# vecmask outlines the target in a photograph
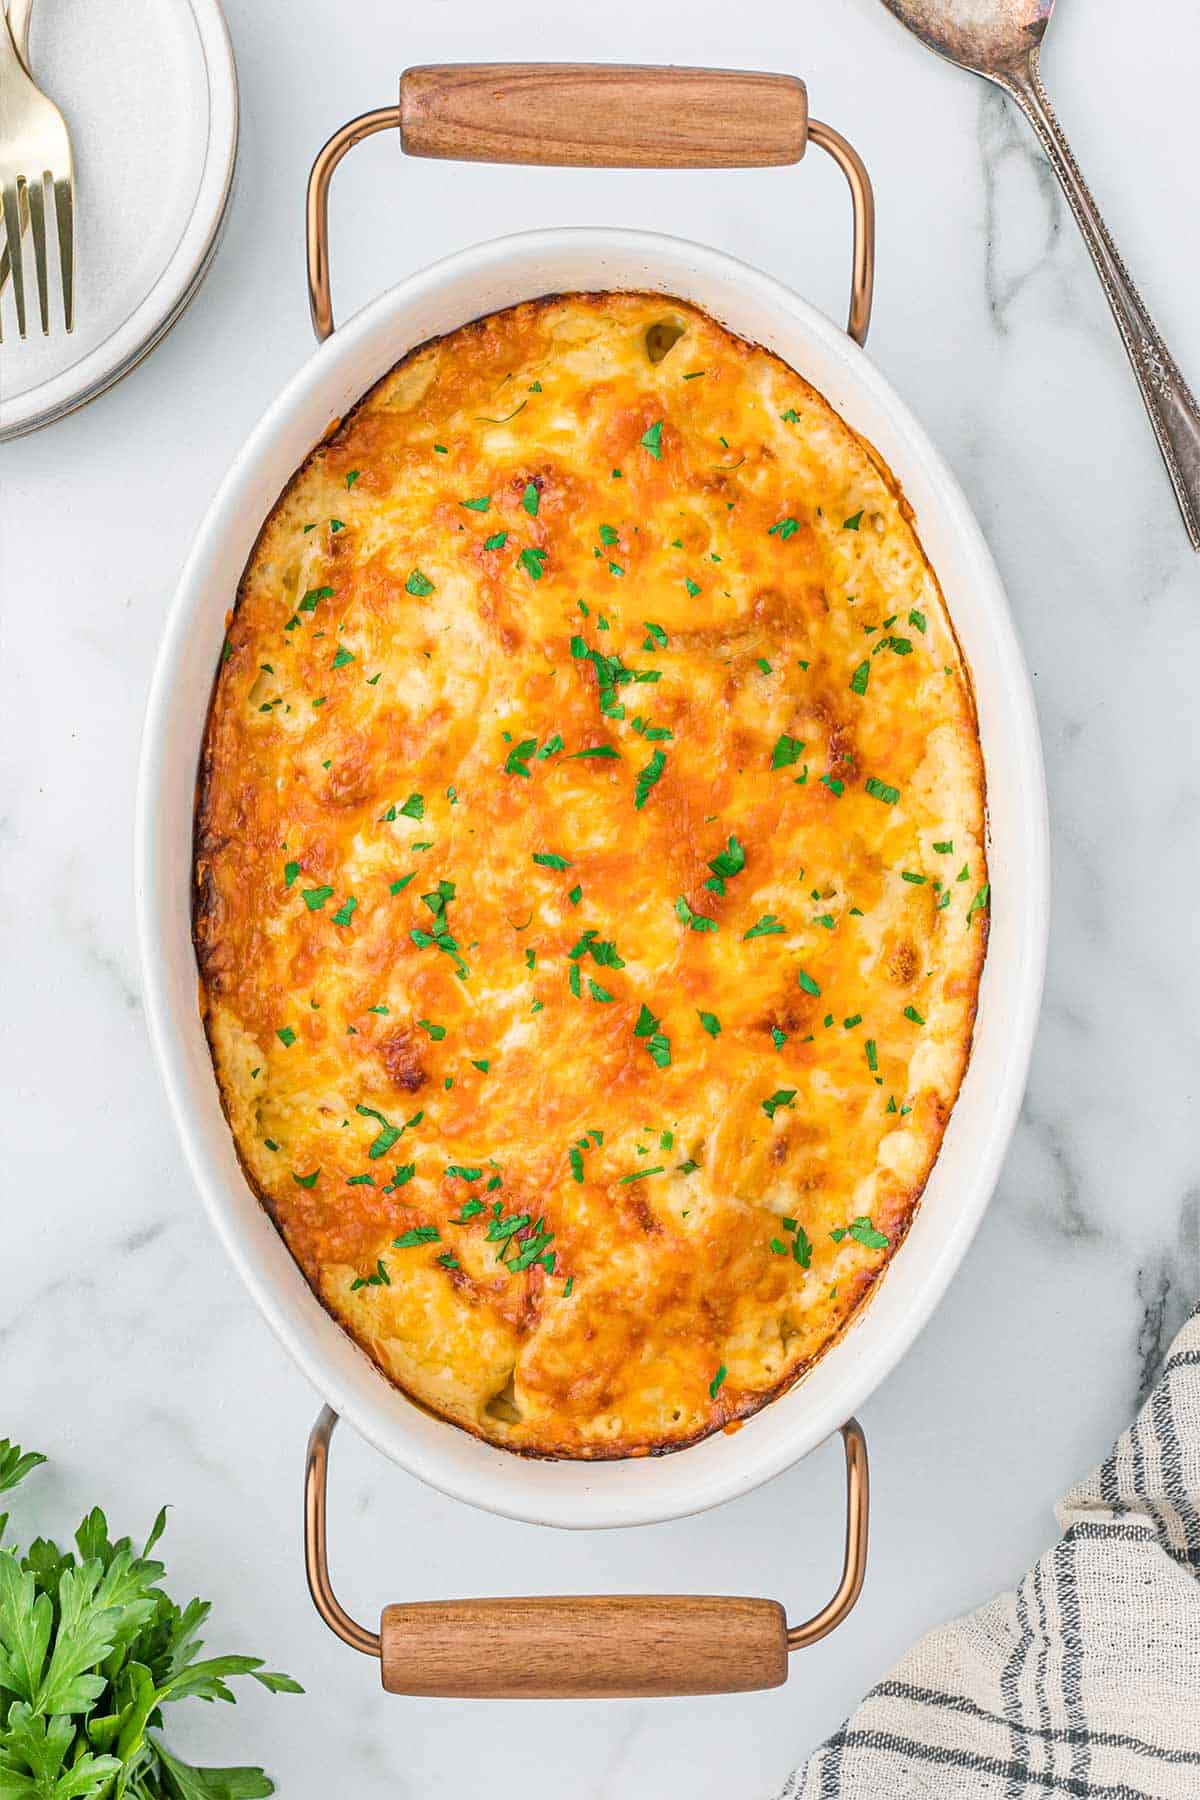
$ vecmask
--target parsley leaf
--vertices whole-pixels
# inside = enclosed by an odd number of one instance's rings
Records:
[[[640,811],[644,806],[650,792],[660,779],[665,767],[666,759],[665,754],[660,750],[655,750],[648,764],[638,773],[635,791],[635,808]]]
[[[664,421],[660,419],[647,429],[640,440],[641,447],[645,448],[656,460],[661,460],[661,438]]]
[[[518,557],[518,564],[535,581],[540,580],[544,572],[543,566],[548,553],[544,550],[528,547],[521,551]]]
[[[5,1717],[0,1729],[0,1789],[5,1795],[77,1800],[114,1791],[195,1799],[268,1795],[275,1790],[260,1768],[195,1768],[173,1755],[158,1736],[166,1703],[189,1698],[234,1701],[229,1678],[249,1675],[272,1693],[304,1691],[289,1676],[263,1668],[260,1658],[227,1654],[200,1660],[198,1634],[211,1607],[195,1598],[182,1609],[162,1590],[163,1564],[150,1555],[166,1525],[166,1507],[159,1512],[140,1553],[126,1536],[111,1542],[106,1515],[95,1507],[74,1534],[79,1555],[38,1539],[24,1556],[14,1550],[0,1559],[0,1665],[4,1666]],[[0,1439],[0,1490],[13,1487],[46,1458]]]
[[[762,1102],[762,1108],[769,1118],[773,1120],[778,1110],[785,1107],[790,1107],[796,1098],[797,1089],[778,1089],[772,1096]]]
[[[528,779],[530,775],[528,760],[537,749],[537,738],[528,738],[523,740],[510,751],[504,765],[504,772]]]
[[[775,743],[772,755],[771,766],[773,770],[794,765],[800,758],[805,748],[805,742],[787,734],[781,734]]]
[[[773,913],[766,913],[744,934],[743,941],[747,941],[752,939],[769,935],[783,934],[786,928]]]
[[[425,597],[434,592],[434,584],[423,573],[419,568],[413,567],[406,582],[406,591],[411,595],[418,597]]]

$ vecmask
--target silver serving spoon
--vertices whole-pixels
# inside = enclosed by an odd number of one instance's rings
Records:
[[[1068,200],[1092,256],[1135,373],[1193,548],[1200,552],[1200,409],[1147,311],[1090,194],[1039,77],[1039,53],[1055,0],[882,0],[895,17],[927,45],[951,61],[997,84],[1017,102],[1033,127]]]

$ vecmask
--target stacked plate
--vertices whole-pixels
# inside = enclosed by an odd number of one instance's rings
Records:
[[[22,435],[77,408],[121,378],[149,352],[180,315],[202,280],[217,245],[230,192],[237,142],[237,85],[231,45],[217,0],[42,0],[33,13],[30,65],[36,81],[61,109],[71,132],[76,178],[75,326],[68,336],[60,325],[44,338],[33,321],[27,339],[18,339],[11,286],[0,296],[0,440]]]

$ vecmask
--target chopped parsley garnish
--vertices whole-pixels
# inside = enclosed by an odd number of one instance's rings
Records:
[[[969,928],[973,914],[985,911],[989,903],[990,891],[990,884],[985,883],[978,891],[971,902],[966,917],[966,923]]]
[[[768,535],[778,535],[782,541],[786,541],[799,530],[799,522],[793,517],[786,517],[769,528]]]
[[[647,429],[640,440],[641,447],[645,449],[657,460],[661,460],[661,440],[664,421],[660,419]]]
[[[665,1172],[665,1166],[659,1165],[632,1172],[620,1178],[619,1185],[628,1185],[636,1182]]]
[[[834,1228],[829,1234],[836,1243],[842,1241],[847,1235],[866,1247],[874,1249],[888,1248],[890,1239],[873,1226],[871,1219],[864,1214],[853,1220],[847,1228]]]
[[[360,471],[356,469],[348,472],[345,479],[345,484],[348,489],[352,488],[359,477]]]
[[[504,765],[504,773],[517,775],[528,779],[530,775],[528,760],[537,749],[537,738],[528,738],[523,740],[510,751]]]
[[[570,860],[556,853],[543,852],[541,853],[533,853],[532,859],[534,863],[554,870],[564,870],[572,866]]]
[[[651,791],[661,778],[666,760],[665,754],[660,750],[655,750],[648,764],[638,773],[635,791],[635,809],[642,809]]]
[[[536,517],[538,513],[539,501],[539,490],[537,484],[532,480],[528,480],[523,493],[521,503],[523,510],[531,517]]]
[[[326,902],[335,893],[332,886],[323,885],[312,889],[302,890],[302,897],[309,911],[317,911],[323,908]]]
[[[953,854],[954,847],[952,839],[951,840],[935,841],[932,846],[933,850],[939,854]]]
[[[786,928],[773,913],[766,913],[744,934],[743,941],[747,941],[755,938],[784,933]]]
[[[688,577],[685,581],[685,586],[688,593],[692,597],[697,597],[702,591],[700,585]]]
[[[870,675],[870,664],[868,660],[864,660],[855,670],[851,678],[850,685],[851,690],[861,696],[866,694]]]
[[[312,1189],[316,1182],[320,1173],[320,1167],[308,1175],[302,1176],[292,1170],[292,1177],[294,1182],[303,1188]]]
[[[857,531],[859,529],[863,513],[861,508],[859,511],[844,520],[844,529]]]
[[[534,581],[541,580],[543,573],[543,566],[548,553],[542,549],[527,547],[521,551],[518,557],[518,564]]]
[[[421,1019],[417,1021],[419,1027],[425,1031],[432,1041],[438,1042],[443,1041],[447,1034],[447,1028],[439,1024],[434,1023],[426,1019]]]
[[[607,547],[611,547],[619,543],[619,532],[612,526],[602,522],[599,528],[599,535],[602,544]]]
[[[722,1028],[719,1018],[714,1013],[705,1011],[698,1011],[698,1016],[704,1030],[714,1039],[718,1037]]]
[[[339,646],[331,667],[336,670],[347,665],[355,660],[354,654],[343,646]]]
[[[781,734],[774,745],[770,767],[774,770],[794,765],[800,759],[805,747],[804,741],[787,734]]]
[[[878,1055],[876,1041],[872,1039],[867,1039],[864,1046],[865,1055],[869,1070],[874,1074],[878,1068]]]
[[[340,926],[348,926],[351,922],[352,916],[358,905],[357,897],[349,896],[331,917],[333,923]]]
[[[659,1030],[660,1022],[643,1002],[635,1026],[635,1036],[646,1040],[649,1053],[656,1066],[663,1068],[671,1065],[671,1051],[669,1038]]]
[[[437,1226],[419,1226],[410,1229],[393,1240],[393,1246],[398,1249],[411,1248],[439,1240],[440,1234]]]
[[[914,1006],[910,1005],[905,1007],[903,1016],[910,1021],[919,1025],[923,1025],[927,1022]]]
[[[419,568],[413,567],[406,582],[406,591],[411,595],[418,597],[424,597],[434,592],[434,585]]]
[[[330,585],[316,589],[308,590],[298,604],[297,612],[313,612],[320,601],[332,597],[334,590]]]
[[[908,618],[908,623],[922,633],[925,633],[927,625],[926,617],[922,612],[916,609],[911,609]]]
[[[727,1373],[726,1365],[721,1364],[709,1385],[710,1398],[715,1400],[717,1395],[726,1379]]]
[[[285,864],[284,872],[286,888],[290,888],[299,874],[301,866],[298,861],[292,860]]]
[[[507,423],[521,412],[529,402],[523,400],[510,414],[500,418],[494,418],[487,416],[477,416],[479,421],[499,425]]]
[[[731,835],[728,839],[726,849],[709,861],[707,866],[713,873],[704,883],[705,888],[720,895],[724,895],[726,881],[741,872],[745,866],[745,852],[738,839]]]
[[[682,923],[688,926],[694,931],[704,933],[717,931],[719,927],[716,920],[694,913],[685,897],[681,895],[676,899],[674,907],[676,915]]]
[[[289,1025],[283,1028],[277,1029],[276,1034],[284,1047],[289,1047],[296,1041],[296,1033]]]
[[[351,1292],[369,1286],[391,1285],[389,1276],[381,1257],[377,1262],[375,1271],[367,1277],[357,1277],[350,1285]]]
[[[508,534],[507,530],[502,530],[486,538],[483,548],[492,551],[503,548],[506,543]]]
[[[803,991],[813,997],[820,997],[821,993],[820,985],[801,967],[797,973],[798,984]]]
[[[396,895],[403,891],[412,880],[415,879],[416,871],[415,870],[404,876],[400,877],[389,885],[389,891],[392,895]]]
[[[664,629],[659,625],[650,621],[643,621],[648,634],[647,638],[641,648],[652,651],[655,647],[664,648],[668,646],[668,638]]]
[[[888,805],[895,805],[900,799],[900,790],[872,776],[867,778],[865,785],[865,791],[873,797]]]
[[[460,503],[464,508],[480,513],[486,513],[490,508],[490,496],[485,495],[465,500]]]
[[[772,1096],[761,1103],[764,1111],[769,1118],[773,1120],[778,1110],[785,1107],[790,1107],[796,1098],[797,1089],[778,1089]]]

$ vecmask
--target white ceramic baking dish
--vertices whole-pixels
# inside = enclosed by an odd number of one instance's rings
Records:
[[[681,1516],[741,1495],[800,1459],[845,1423],[894,1367],[928,1319],[968,1247],[994,1186],[1021,1100],[1039,1005],[1048,917],[1048,852],[1045,786],[1030,686],[997,570],[958,483],[915,419],[853,339],[780,282],[713,249],[660,235],[621,230],[563,229],[501,238],[464,251],[402,281],[329,336],[270,407],[232,465],[198,531],[172,605],[149,697],[137,809],[136,872],[143,979],[151,1035],[189,1166],[227,1251],[267,1321],[325,1402],[392,1460],[451,1496],[517,1519],[569,1527],[624,1526]],[[810,381],[892,467],[913,507],[922,541],[940,580],[975,683],[988,790],[991,929],[970,1066],[915,1222],[869,1305],[805,1378],[730,1435],[719,1433],[679,1453],[614,1462],[538,1461],[497,1449],[424,1412],[398,1392],[317,1302],[241,1171],[219,1099],[197,1002],[197,972],[190,932],[192,829],[198,753],[226,616],[261,524],[289,478],[327,428],[410,348],[495,309],[539,295],[575,289],[648,289],[692,301],[744,337],[769,347]],[[325,188],[336,157],[366,131],[361,120],[330,143],[310,189],[310,252],[315,318],[329,299],[323,252]],[[627,151],[575,160],[631,161]],[[405,124],[399,108],[373,120]]]

